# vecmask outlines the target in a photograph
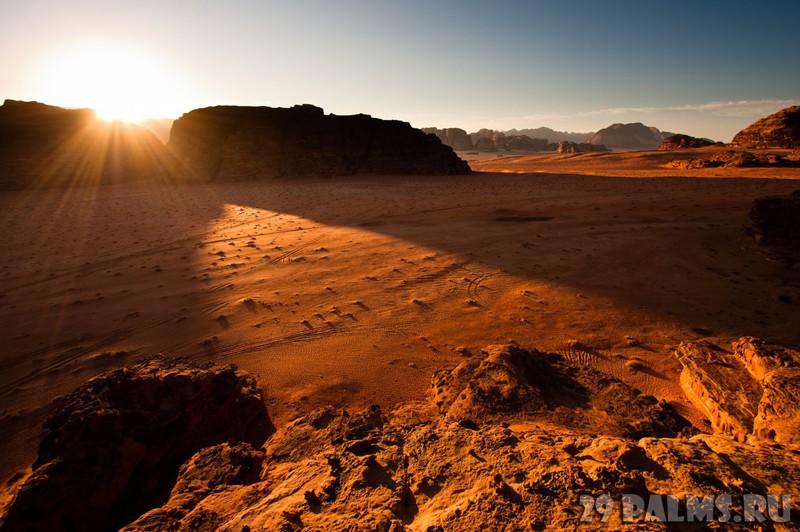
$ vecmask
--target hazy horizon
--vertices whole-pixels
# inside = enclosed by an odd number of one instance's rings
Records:
[[[457,127],[470,131],[486,128],[502,130],[547,127],[561,131],[590,132],[618,123],[640,122],[660,129],[726,141],[752,121],[799,102],[800,73],[793,67],[798,51],[793,28],[800,6],[789,2],[772,2],[762,8],[732,2],[674,2],[668,7],[620,1],[612,7],[576,1],[568,13],[557,5],[505,2],[490,6],[475,2],[401,3],[350,1],[337,3],[236,0],[223,6],[175,1],[166,5],[152,1],[109,4],[93,0],[78,0],[67,5],[45,0],[11,1],[5,6],[5,16],[0,23],[0,65],[7,74],[0,81],[2,98],[39,101],[53,105],[96,108],[102,116],[129,118],[175,118],[195,108],[218,104],[288,106],[309,102],[335,114],[366,113],[380,118],[405,120],[417,127]]]

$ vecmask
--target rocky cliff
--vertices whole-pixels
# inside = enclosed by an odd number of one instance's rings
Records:
[[[699,148],[714,145],[715,143],[707,139],[694,137],[688,135],[676,134],[665,138],[657,148],[662,151],[671,150]]]
[[[162,143],[147,129],[130,124],[98,120],[91,109],[65,109],[34,102],[7,100],[0,109],[0,189],[19,189],[29,187],[40,187],[101,184],[149,179],[166,179],[176,171],[175,162]]]
[[[457,157],[451,148],[443,145],[435,135],[428,135],[403,122],[381,120],[365,115],[343,116],[325,115],[322,109],[308,104],[287,108],[221,106],[194,110],[184,115],[173,123],[168,144],[202,180],[229,180],[313,176],[320,177],[359,174],[462,174],[470,171],[466,163]]]
[[[661,145],[663,138],[660,132],[657,128],[645,126],[641,123],[637,123],[623,124],[617,123],[600,130],[590,137],[587,141],[588,143],[602,145],[612,149],[645,149],[652,150],[656,149]]]
[[[774,148],[795,149],[800,148],[800,106],[794,106],[782,110],[757,121],[741,131],[734,137],[731,144],[736,147],[749,148]]]
[[[284,426],[267,439],[272,430],[251,377],[228,368],[198,367],[157,359],[94,379],[75,393],[46,425],[48,429],[33,473],[7,508],[6,529],[89,530],[109,529],[102,523],[121,523],[126,531],[384,530],[492,530],[643,527],[663,530],[666,525],[638,516],[636,523],[622,524],[618,507],[605,524],[590,510],[591,523],[582,521],[581,496],[609,495],[618,503],[623,494],[662,498],[668,494],[793,494],[800,488],[800,449],[797,445],[797,353],[745,337],[734,345],[734,354],[704,345],[682,346],[679,351],[690,396],[711,417],[714,434],[699,433],[675,409],[610,376],[556,355],[509,345],[491,346],[449,371],[436,373],[427,399],[403,404],[387,412],[374,406],[351,413],[331,407],[321,408]],[[152,477],[160,490],[144,503],[143,480]],[[731,509],[739,522],[744,512],[737,496]]]

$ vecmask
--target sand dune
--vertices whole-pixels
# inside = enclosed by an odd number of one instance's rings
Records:
[[[743,233],[753,198],[800,189],[799,169],[723,169],[691,171],[692,178],[676,177],[677,170],[653,169],[652,159],[676,154],[649,153],[500,159],[473,164],[474,168],[502,172],[450,177],[393,177],[199,185],[131,184],[89,188],[0,193],[0,222],[4,235],[0,253],[1,379],[3,448],[2,473],[5,479],[32,463],[40,424],[51,401],[98,373],[157,352],[203,361],[233,362],[256,375],[268,392],[268,406],[277,426],[322,405],[348,406],[389,405],[421,397],[434,370],[453,367],[464,355],[490,343],[510,341],[564,354],[569,360],[601,369],[640,389],[668,401],[702,429],[702,417],[690,404],[677,383],[680,366],[671,351],[683,341],[706,338],[723,343],[748,334],[796,346],[800,320],[800,274],[753,244]]]

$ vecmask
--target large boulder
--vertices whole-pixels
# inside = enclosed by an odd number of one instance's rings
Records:
[[[64,399],[53,416],[47,420],[32,474],[20,488],[9,508],[3,530],[93,531],[114,530],[136,518],[144,512],[165,502],[174,486],[181,464],[203,448],[230,441],[261,445],[274,430],[255,380],[231,366],[196,366],[179,359],[153,357],[127,369],[119,369],[92,379]],[[234,471],[224,478],[238,475]]]
[[[703,138],[692,137],[692,136],[681,134],[676,134],[665,138],[657,149],[662,151],[699,148],[710,146],[715,144],[713,141]]]
[[[117,121],[113,122],[99,120],[92,109],[65,109],[40,103],[6,100],[0,108],[0,189],[20,189],[30,187],[80,186],[154,179],[165,179],[171,177],[177,169],[175,160],[153,133],[142,127]]]
[[[758,120],[735,135],[732,141],[733,146],[745,148],[772,148],[795,149],[800,148],[800,106],[793,106]]]
[[[587,141],[590,144],[603,145],[612,149],[643,149],[652,150],[656,149],[661,145],[663,138],[658,128],[645,126],[641,123],[632,123],[626,124],[616,123],[608,127],[600,130],[590,137]]]
[[[404,122],[380,120],[366,115],[343,116],[325,115],[322,109],[311,105],[302,105],[288,108],[221,106],[198,109],[185,114],[173,123],[168,144],[201,179],[209,181],[311,176],[322,177],[361,174],[415,174],[424,175],[469,173],[469,166],[435,136],[426,134]]]
[[[753,223],[752,231],[759,243],[783,242],[794,243],[800,242],[800,189],[788,195],[770,196],[756,199],[753,203],[750,213],[750,217]]]

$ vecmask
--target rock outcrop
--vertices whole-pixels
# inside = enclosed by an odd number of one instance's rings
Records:
[[[518,134],[512,135],[508,135],[502,132],[491,130],[483,129],[469,136],[474,139],[474,148],[481,151],[487,151],[491,152],[503,150],[547,151],[551,149],[551,145],[547,139],[539,138],[531,138],[530,136]]]
[[[325,115],[322,109],[311,105],[302,105],[286,108],[221,106],[194,110],[184,115],[173,123],[168,144],[201,179],[212,181],[311,176],[320,177],[361,174],[414,174],[425,175],[470,173],[469,166],[435,136],[426,134],[403,122],[381,120],[365,115],[343,116]]]
[[[375,406],[351,413],[331,407],[318,409],[278,430],[260,449],[246,442],[224,441],[209,445],[185,460],[161,505],[127,520],[126,532],[160,531],[353,530],[488,530],[666,528],[641,514],[632,523],[622,522],[618,503],[624,493],[664,502],[667,495],[732,494],[734,522],[742,520],[741,494],[794,494],[800,486],[800,447],[794,444],[798,400],[794,397],[796,354],[747,337],[736,343],[736,367],[759,382],[763,392],[751,424],[754,430],[778,427],[761,435],[769,444],[736,442],[727,426],[717,423],[718,434],[700,434],[669,405],[642,394],[617,379],[554,355],[511,345],[492,346],[453,369],[435,374],[428,400],[404,403],[387,412]],[[609,495],[618,505],[602,523],[597,512],[581,507],[581,496]],[[707,368],[701,346],[685,350],[696,368]],[[709,396],[726,391],[707,384],[721,377],[709,369],[701,380]],[[57,502],[49,513],[37,518],[57,523],[62,511],[78,512]],[[104,479],[116,461],[97,462],[90,478]],[[96,445],[89,440],[69,443],[76,447]],[[151,401],[161,394],[142,394],[142,401]],[[798,512],[797,501],[791,500],[791,512]],[[86,418],[95,411],[86,403]],[[20,495],[10,508],[14,516]]]
[[[774,441],[785,444],[800,444],[800,353],[750,337],[744,337],[733,343],[733,353],[705,343],[682,344],[676,353],[682,365],[681,384],[689,399],[707,415],[716,432],[729,435],[743,443],[751,438]]]
[[[558,143],[556,150],[559,153],[574,153],[595,152],[608,151],[607,147],[601,144],[581,143],[577,143],[569,141],[562,141]]]
[[[675,134],[664,139],[658,147],[658,150],[666,151],[667,150],[672,150],[687,149],[700,148],[717,144],[712,141],[704,138],[699,138],[681,134]]]
[[[782,110],[757,121],[735,135],[731,144],[736,147],[747,148],[771,148],[794,149],[800,148],[800,106],[794,106]]]
[[[420,129],[425,133],[435,135],[440,139],[442,143],[453,148],[455,150],[471,150],[473,147],[470,137],[465,130],[457,128],[447,128],[441,129],[433,127]]]
[[[777,242],[800,243],[800,189],[788,195],[772,196],[759,198],[754,201],[750,212],[750,217],[753,223],[752,232],[758,242],[767,244]]]
[[[0,189],[20,189],[30,187],[53,187],[77,185],[91,185],[154,179],[168,179],[177,171],[176,162],[159,140],[148,129],[120,122],[108,122],[97,119],[95,112],[89,109],[65,109],[34,102],[7,100],[0,109]]]
[[[152,357],[128,369],[119,369],[92,379],[64,399],[53,416],[47,420],[32,474],[19,489],[5,519],[4,530],[84,531],[116,529],[166,500],[175,483],[180,466],[201,449],[229,441],[259,445],[274,431],[255,380],[231,366],[197,367],[182,360]],[[223,472],[218,467],[206,484],[250,477],[236,470],[237,464],[230,463]],[[193,461],[207,462],[201,455]]]
[[[603,145],[611,149],[637,149],[654,150],[658,148],[664,140],[660,132],[657,128],[645,126],[641,123],[633,123],[625,124],[617,123],[600,130],[590,137],[586,142],[598,145]]]

